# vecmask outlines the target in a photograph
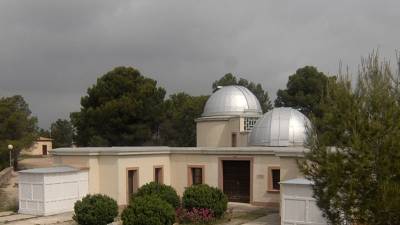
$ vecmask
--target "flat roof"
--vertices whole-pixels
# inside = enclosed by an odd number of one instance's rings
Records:
[[[192,154],[215,155],[275,155],[283,157],[287,156],[292,157],[303,157],[303,153],[309,149],[300,146],[282,147],[266,147],[262,146],[240,147],[178,147],[156,146],[132,146],[130,147],[88,147],[66,148],[59,148],[50,150],[51,154],[56,155],[144,155],[167,154]]]
[[[20,173],[40,174],[55,173],[62,173],[75,172],[80,170],[72,167],[66,166],[56,166],[58,167],[54,167],[38,168],[30,169],[18,171]]]

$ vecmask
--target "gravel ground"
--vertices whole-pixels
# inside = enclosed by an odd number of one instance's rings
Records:
[[[1,201],[0,207],[0,211],[12,211],[17,210],[18,200],[18,190],[17,177],[17,173],[13,172],[12,171],[12,175],[8,182],[1,187],[0,188],[0,203]]]

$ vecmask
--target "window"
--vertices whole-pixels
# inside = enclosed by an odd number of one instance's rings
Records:
[[[232,147],[236,147],[237,145],[237,137],[236,133],[232,133],[232,137],[231,144]]]
[[[135,193],[137,192],[138,188],[138,169],[127,168],[127,202],[129,202],[130,197]]]
[[[248,132],[251,131],[254,126],[259,118],[257,117],[245,117],[244,120],[244,130]]]
[[[188,186],[200,184],[203,184],[204,180],[204,166],[189,166],[188,169]]]
[[[163,184],[163,166],[158,166],[154,167],[154,181],[159,184]]]
[[[279,185],[280,179],[280,168],[278,167],[269,167],[268,170],[268,191],[277,192],[281,191],[280,190],[280,183]]]

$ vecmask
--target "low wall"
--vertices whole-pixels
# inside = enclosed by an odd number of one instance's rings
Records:
[[[1,171],[0,172],[0,186],[1,186],[6,183],[7,183],[7,182],[11,176],[13,169],[12,167],[8,167],[6,168]]]

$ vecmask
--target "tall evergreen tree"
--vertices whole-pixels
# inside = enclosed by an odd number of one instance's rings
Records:
[[[331,224],[350,224],[381,225],[400,224],[400,94],[399,77],[392,71],[388,62],[380,62],[377,53],[373,53],[369,58],[363,59],[359,72],[357,85],[353,89],[349,79],[345,76],[340,76],[337,81],[328,82],[326,98],[320,107],[323,113],[322,118],[314,118],[314,123],[324,129],[310,129],[307,147],[310,151],[306,153],[305,161],[300,165],[307,178],[314,181],[313,189],[318,205],[329,220]]]
[[[191,96],[185,93],[181,92],[176,94],[171,95],[170,98],[165,101],[165,118],[163,122],[160,127],[160,134],[162,141],[160,142],[164,145],[173,146],[196,146],[196,126],[195,119],[201,116],[205,103],[209,96]]]
[[[33,143],[37,136],[37,119],[31,115],[31,112],[28,105],[22,96],[18,95],[10,97],[4,97],[0,98],[0,168],[6,166],[9,160],[8,153],[7,145],[11,143],[14,147],[12,152],[13,154],[14,169],[18,169],[18,158],[19,154],[22,149],[29,148]]]
[[[97,80],[97,83],[88,89],[87,95],[81,98],[81,112],[76,112],[71,114],[71,121],[76,130],[76,143],[80,146],[118,146],[141,145],[152,144],[154,135],[155,135],[162,120],[163,103],[165,94],[165,90],[157,85],[156,81],[145,77],[136,69],[129,67],[118,67],[104,75]]]
[[[42,128],[39,128],[38,132],[38,136],[40,137],[44,137],[49,138],[51,137],[50,131]]]
[[[324,94],[329,77],[312,66],[306,66],[298,69],[294,74],[290,76],[285,89],[282,90],[278,90],[277,95],[275,102],[275,107],[291,107],[297,109],[306,115],[310,117],[312,113],[315,116],[321,117],[321,111],[319,108],[320,103]]]
[[[53,146],[54,148],[67,147],[71,147],[73,140],[73,129],[72,125],[69,120],[63,119],[58,119],[58,120],[51,124],[51,137],[53,140]]]

